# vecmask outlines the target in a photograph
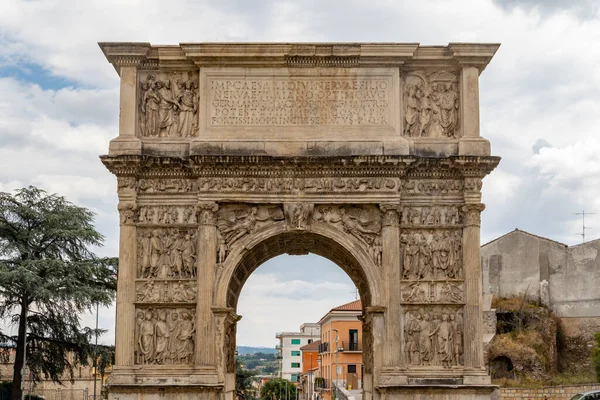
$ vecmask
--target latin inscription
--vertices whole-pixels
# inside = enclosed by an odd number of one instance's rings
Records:
[[[256,79],[209,79],[209,125],[214,126],[226,126],[235,125],[258,126],[272,125],[280,126],[335,125],[354,126],[390,126],[390,90],[392,86],[391,78],[345,79],[321,78],[285,80],[281,79]]]

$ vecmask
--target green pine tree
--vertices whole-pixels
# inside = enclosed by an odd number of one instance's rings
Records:
[[[95,330],[80,326],[80,316],[82,312],[93,309],[96,304],[111,305],[116,289],[116,259],[96,257],[89,247],[102,245],[103,237],[94,227],[93,213],[68,201],[63,197],[32,187],[18,190],[15,194],[0,192],[0,318],[8,319],[18,326],[17,335],[12,337],[0,331],[0,340],[14,344],[16,353],[11,394],[12,400],[19,400],[21,396],[21,373],[23,365],[23,348],[27,342],[27,364],[35,381],[45,378],[60,382],[65,371],[72,380],[74,367],[86,364],[95,351],[90,339],[96,334]]]

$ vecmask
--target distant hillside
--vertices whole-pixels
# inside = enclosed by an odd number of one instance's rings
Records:
[[[259,353],[260,352],[270,354],[274,354],[278,352],[277,349],[273,348],[265,347],[259,347],[241,346],[237,346],[237,349],[238,355],[242,355]]]

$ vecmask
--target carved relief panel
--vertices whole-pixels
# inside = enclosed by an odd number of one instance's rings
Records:
[[[196,225],[197,223],[196,211],[195,206],[161,206],[150,205],[139,207],[138,224],[143,225]]]
[[[462,193],[463,185],[462,180],[456,179],[407,179],[402,182],[402,192],[409,195],[418,195],[429,196],[433,195],[437,196],[442,195],[458,195]]]
[[[196,258],[196,229],[186,228],[138,228],[138,254],[137,277],[145,279],[176,279],[195,278],[197,275]]]
[[[403,349],[407,363],[412,366],[427,367],[436,367],[451,368],[463,365],[463,315],[460,308],[448,306],[406,306],[404,314],[404,344]]]
[[[195,280],[180,281],[166,280],[156,280],[151,279],[147,280],[138,280],[136,283],[136,302],[141,303],[195,303],[197,295],[197,284]]]
[[[460,225],[463,219],[460,210],[459,206],[454,205],[450,206],[442,205],[437,205],[433,206],[406,206],[403,211],[401,225],[408,227],[411,226],[453,226]]]
[[[459,108],[460,104],[457,75],[446,71],[433,72],[415,71],[407,74],[404,79],[403,86],[404,121],[403,136],[418,138],[458,138],[459,132]]]
[[[404,231],[399,238],[403,256],[402,263],[403,267],[402,274],[402,280],[438,280],[463,279],[462,256],[462,230],[438,229],[436,230],[412,230]]]
[[[195,312],[192,308],[140,307],[136,309],[135,346],[134,352],[136,364],[149,365],[181,365],[192,364],[194,360],[195,345],[194,341],[195,333],[195,325],[194,318]]]
[[[193,179],[177,178],[149,179],[144,178],[139,180],[139,189],[140,193],[182,193],[193,192],[197,190],[197,181]]]
[[[140,71],[139,76],[139,132],[141,137],[157,139],[162,138],[190,138],[198,135],[198,72],[170,72]]]
[[[218,207],[216,224],[218,229],[218,241],[217,258],[220,263],[224,262],[230,247],[237,241],[247,235],[263,228],[275,222],[284,220],[285,216],[281,205],[262,205],[240,204],[225,204]]]

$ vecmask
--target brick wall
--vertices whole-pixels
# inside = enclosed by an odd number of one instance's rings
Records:
[[[593,390],[600,390],[600,384],[588,384],[586,385],[558,386],[540,388],[538,389],[514,388],[502,388],[497,391],[495,398],[499,400],[515,400],[534,399],[557,400],[568,400],[576,394]]]

